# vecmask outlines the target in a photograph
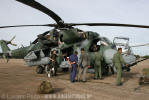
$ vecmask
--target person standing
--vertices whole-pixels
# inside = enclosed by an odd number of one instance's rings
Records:
[[[77,73],[78,59],[78,55],[77,57],[78,53],[76,50],[73,55],[72,53],[71,57],[70,55],[69,57],[70,71],[70,80],[72,83],[75,82],[76,73]]]
[[[78,76],[78,80],[79,82],[82,74],[82,81],[84,82],[88,81],[86,79],[86,75],[89,65],[90,67],[90,62],[88,54],[86,53],[85,52],[84,48],[81,48],[81,53],[78,65],[79,65],[79,71]]]
[[[58,58],[56,50],[54,50],[53,49],[52,54],[50,57],[51,64],[54,68],[54,76],[56,76],[57,68],[58,64],[56,60],[57,56]]]
[[[102,65],[101,67],[101,63],[103,59],[103,58],[100,52],[95,52],[95,66],[94,64],[95,72],[95,79],[104,79],[102,77],[102,73],[101,69]]]
[[[122,65],[126,64],[125,63],[123,58],[121,54],[122,52],[122,48],[118,48],[118,52],[114,54],[113,59],[113,63],[117,71],[116,85],[119,86],[123,85],[122,84],[121,80],[122,72]],[[127,64],[126,65],[127,67]]]

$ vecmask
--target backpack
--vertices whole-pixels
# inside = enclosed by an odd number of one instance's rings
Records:
[[[52,87],[52,83],[51,85],[50,81],[43,81],[38,88],[38,93],[42,94],[46,94],[53,93],[54,92]]]

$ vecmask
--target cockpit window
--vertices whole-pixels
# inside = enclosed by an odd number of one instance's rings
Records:
[[[103,38],[102,36],[101,41],[107,42],[105,43],[110,44],[112,43],[108,38],[104,37]]]

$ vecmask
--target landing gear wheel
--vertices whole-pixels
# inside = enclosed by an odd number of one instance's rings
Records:
[[[36,70],[37,74],[42,74],[44,70],[45,69],[41,66],[37,66]]]

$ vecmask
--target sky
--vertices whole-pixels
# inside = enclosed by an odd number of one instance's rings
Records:
[[[67,23],[115,23],[132,24],[149,25],[149,12],[148,14],[149,8],[149,0],[35,0],[37,1],[53,11],[57,14]],[[55,21],[48,16],[41,12],[35,9],[18,2],[14,0],[0,0],[0,26],[27,24],[44,24],[55,23]],[[130,39],[130,45],[144,44],[149,43],[149,29],[116,27],[103,27],[95,26],[97,27],[85,26],[77,26],[77,28],[79,28],[85,31],[91,31],[98,32],[100,35],[109,38],[112,42],[114,37],[122,36],[125,37],[129,37]],[[12,49],[15,49],[22,46],[22,45],[26,46],[30,44],[30,42],[35,40],[38,34],[40,34],[48,30],[52,29],[53,28],[45,27],[27,27],[23,28],[16,28],[0,29],[0,39],[9,40],[14,36],[16,35],[16,39],[12,42],[18,44],[18,46],[16,47],[10,45],[9,47]],[[133,48],[133,52],[136,54],[141,55],[149,55],[149,47],[145,46],[147,47],[139,47]]]

